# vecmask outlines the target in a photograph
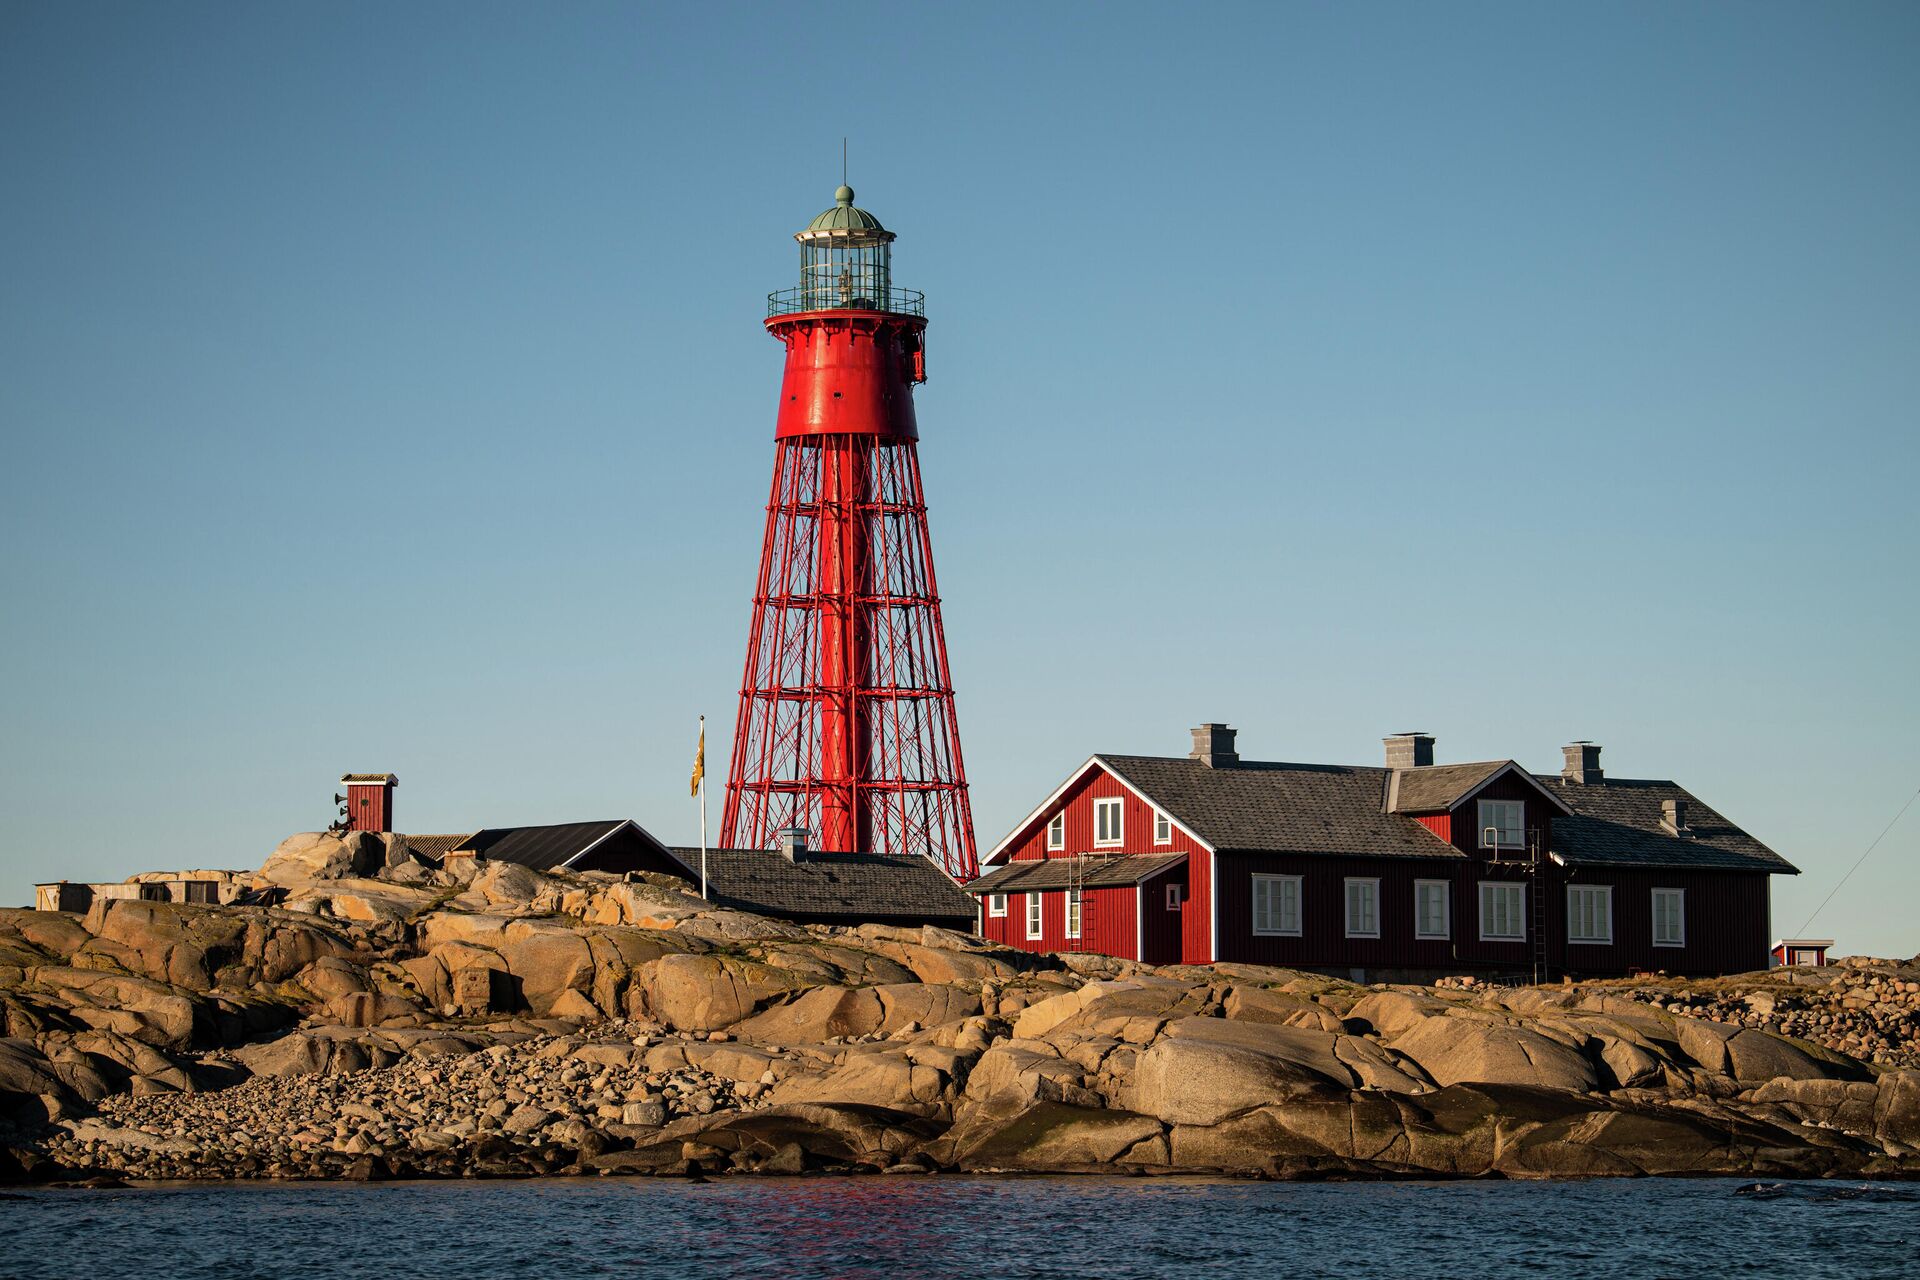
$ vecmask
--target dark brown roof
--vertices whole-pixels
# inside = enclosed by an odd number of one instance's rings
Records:
[[[499,829],[482,829],[455,847],[458,851],[471,852],[489,859],[509,861],[542,871],[560,867],[627,823],[626,819]]]
[[[1551,829],[1552,852],[1578,864],[1769,871],[1782,874],[1798,874],[1798,868],[1671,781],[1607,778],[1595,783],[1579,784],[1555,775],[1538,775],[1538,782],[1574,810],[1574,817],[1555,816]],[[1683,834],[1670,833],[1663,825],[1663,800],[1684,801],[1687,827]]]
[[[1434,765],[1398,770],[1389,791],[1391,807],[1398,813],[1444,812],[1508,765],[1510,760],[1446,765]]]
[[[969,895],[1015,891],[1024,892],[1080,887],[1085,888],[1130,887],[1184,862],[1186,853],[1169,854],[1102,857],[1085,855],[1066,858],[1021,860],[996,868],[964,887]]]
[[[716,904],[758,913],[811,921],[846,922],[920,921],[970,926],[975,917],[975,904],[934,864],[920,856],[809,850],[800,862],[790,862],[778,852],[753,849],[711,849],[707,851],[708,898]],[[675,847],[671,853],[688,868],[697,883],[702,855],[697,848]]]
[[[1385,794],[1389,770],[1377,768],[1245,761],[1217,768],[1186,758],[1103,755],[1097,758],[1151,799],[1182,826],[1218,850],[1454,858],[1465,856],[1412,819],[1385,811]]]
[[[387,783],[397,786],[397,776],[383,773],[367,773],[365,774],[349,774],[343,775],[340,781],[344,783],[376,784],[381,783]]]

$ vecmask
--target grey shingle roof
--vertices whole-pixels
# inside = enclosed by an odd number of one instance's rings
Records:
[[[976,912],[975,903],[933,864],[923,857],[809,850],[802,862],[790,862],[777,852],[754,849],[711,849],[707,851],[708,897],[718,905],[783,917],[834,922],[926,921],[956,923],[970,928]],[[700,850],[677,846],[671,851],[697,877],[700,870]]]
[[[1412,819],[1384,811],[1388,770],[1380,768],[1244,761],[1229,767],[1214,768],[1192,759],[1101,754],[1100,759],[1150,797],[1179,824],[1219,850],[1453,858],[1465,856]]]
[[[1086,888],[1130,887],[1186,861],[1186,853],[1171,854],[1106,857],[1081,856],[1040,860],[1032,859],[1012,862],[991,871],[964,887],[969,895],[1061,889],[1078,886]]]
[[[1218,769],[1192,759],[1102,754],[1098,758],[1186,829],[1217,849],[1230,851],[1437,858],[1467,857],[1406,814],[1448,808],[1510,762],[1502,761],[1401,770],[1396,789],[1400,813],[1385,810],[1392,772],[1386,768],[1244,761]],[[1557,775],[1530,775],[1543,789],[1573,811],[1551,819],[1551,852],[1577,864],[1762,871],[1797,875],[1796,867],[1673,782],[1612,778],[1589,784],[1570,783]],[[1662,828],[1662,800],[1686,801],[1689,831],[1682,837]]]
[[[486,858],[514,862],[532,869],[545,871],[558,867],[625,824],[626,820],[599,821],[498,829],[481,829],[456,847],[462,851],[471,851]]]
[[[1509,760],[1445,765],[1433,765],[1399,770],[1390,791],[1390,799],[1395,813],[1444,812],[1507,765]]]
[[[1541,775],[1536,779],[1575,811],[1572,817],[1556,815],[1552,821],[1552,849],[1569,861],[1581,864],[1769,871],[1782,874],[1798,874],[1798,868],[1671,781],[1622,779],[1609,776],[1597,783],[1579,784],[1555,775]],[[1687,834],[1671,834],[1662,826],[1663,800],[1685,801]]]

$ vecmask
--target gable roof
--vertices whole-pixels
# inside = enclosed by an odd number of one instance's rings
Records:
[[[1671,781],[1622,779],[1610,776],[1593,783],[1576,783],[1557,775],[1541,775],[1537,780],[1570,807],[1573,816],[1554,818],[1551,830],[1552,851],[1569,862],[1591,865],[1632,866],[1766,871],[1781,874],[1798,874],[1798,868]],[[1686,804],[1686,830],[1678,835],[1663,826],[1663,801],[1680,800]]]
[[[1469,857],[1413,818],[1411,813],[1446,811],[1508,772],[1525,779],[1558,811],[1551,822],[1550,852],[1569,864],[1797,873],[1796,867],[1672,782],[1608,778],[1583,785],[1555,775],[1531,775],[1510,760],[1404,769],[1248,761],[1217,767],[1189,758],[1099,754],[1088,760],[994,848],[986,862],[996,862],[1091,770],[1102,769],[1167,815],[1205,848],[1216,851],[1452,859]],[[1678,835],[1662,827],[1662,800],[1686,801],[1689,829]],[[989,877],[967,886],[972,893]]]
[[[1443,858],[1466,856],[1412,819],[1386,811],[1385,796],[1390,771],[1384,768],[1245,761],[1219,768],[1188,758],[1105,755],[1095,758],[1215,850]]]
[[[1184,853],[1101,857],[1086,854],[1069,858],[1033,859],[1011,862],[995,869],[965,886],[964,891],[970,895],[993,893],[1039,891],[1053,889],[1131,887],[1183,863],[1188,856]]]
[[[975,904],[933,863],[921,856],[808,850],[800,862],[790,862],[778,852],[759,849],[708,849],[707,856],[708,897],[714,904],[771,915],[851,923],[893,920],[962,922],[970,927],[975,915]],[[698,848],[675,847],[669,852],[687,868],[697,885],[701,858]]]
[[[470,852],[491,859],[509,861],[541,871],[562,867],[623,828],[630,826],[643,835],[644,831],[627,819],[510,828],[482,829],[457,845],[453,851]]]
[[[402,839],[407,850],[415,857],[438,864],[447,853],[462,846],[477,833],[464,834],[404,835]]]

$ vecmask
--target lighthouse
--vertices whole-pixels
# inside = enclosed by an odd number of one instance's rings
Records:
[[[891,233],[841,185],[831,206],[795,236],[800,248],[799,283],[769,296],[766,329],[786,350],[775,429],[775,457],[722,824],[721,843],[738,848],[773,848],[784,830],[804,829],[819,849],[923,855],[963,882],[977,876],[977,858],[919,463],[913,388],[926,380],[924,298],[892,284]]]

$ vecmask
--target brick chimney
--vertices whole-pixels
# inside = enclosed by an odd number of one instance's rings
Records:
[[[1192,748],[1188,758],[1200,761],[1213,768],[1228,767],[1238,763],[1239,757],[1235,749],[1236,730],[1224,724],[1206,723],[1192,729]]]
[[[1679,835],[1687,832],[1687,802],[1683,799],[1668,799],[1662,801],[1662,826],[1672,834]]]
[[[340,780],[345,787],[344,810],[345,831],[390,832],[393,828],[392,794],[398,783],[397,776],[390,774],[346,774]]]
[[[1578,741],[1563,747],[1564,761],[1562,775],[1566,781],[1583,784],[1598,784],[1605,778],[1599,762],[1601,746],[1590,742]]]
[[[781,856],[791,863],[799,864],[807,859],[808,829],[804,827],[789,827],[780,829],[777,834],[778,850]]]
[[[1430,766],[1434,763],[1433,750],[1435,740],[1432,735],[1420,732],[1404,732],[1384,738],[1386,766],[1389,770]]]

